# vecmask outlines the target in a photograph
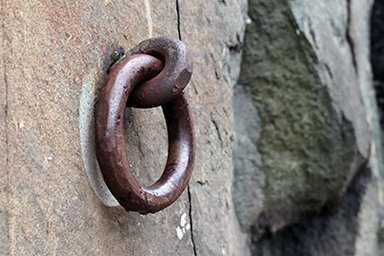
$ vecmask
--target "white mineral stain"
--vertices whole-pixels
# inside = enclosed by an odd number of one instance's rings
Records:
[[[248,25],[252,23],[252,19],[247,15],[245,19],[245,23]]]
[[[185,213],[183,213],[181,217],[180,224],[181,227],[184,227],[186,225],[187,221],[186,216],[187,218],[187,214]]]
[[[180,227],[178,226],[176,229],[178,239],[181,240],[182,239],[184,235]]]

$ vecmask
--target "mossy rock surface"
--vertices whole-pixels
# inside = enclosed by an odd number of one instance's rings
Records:
[[[257,143],[257,148],[261,156],[261,166],[257,167],[264,176],[264,207],[259,216],[257,222],[252,224],[254,232],[258,235],[279,230],[288,223],[292,223],[304,214],[321,210],[325,205],[337,203],[338,199],[343,195],[348,184],[361,167],[365,160],[358,150],[354,125],[337,106],[327,85],[319,74],[318,57],[311,44],[300,30],[287,0],[252,0],[249,6],[249,16],[253,22],[247,26],[239,86],[247,87],[252,95],[252,101],[257,109],[260,120],[260,134]],[[245,229],[249,228],[249,221],[239,218]],[[242,216],[245,209],[237,207],[238,216]]]

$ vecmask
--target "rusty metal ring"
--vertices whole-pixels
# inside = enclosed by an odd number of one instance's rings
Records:
[[[132,92],[128,102],[128,106],[140,108],[150,108],[163,105],[175,99],[185,87],[188,83],[191,77],[193,69],[193,64],[191,51],[182,41],[169,37],[160,37],[156,38],[153,38],[143,41],[137,46],[129,51],[126,56],[143,53],[151,55],[161,60],[165,63],[165,67],[156,77],[137,86]]]
[[[96,128],[96,144],[97,158],[105,181],[114,196],[127,211],[136,211],[142,213],[153,213],[163,209],[171,204],[179,197],[186,187],[190,179],[193,167],[195,146],[192,119],[186,100],[182,93],[172,101],[162,106],[167,125],[169,146],[167,163],[161,178],[151,186],[147,187],[140,186],[134,176],[129,166],[127,147],[124,134],[124,126],[123,121],[124,109],[131,93],[135,86],[152,77],[156,76],[163,68],[163,63],[157,58],[144,54],[138,54],[126,58],[115,65],[109,74],[105,85],[102,90],[95,110]]]

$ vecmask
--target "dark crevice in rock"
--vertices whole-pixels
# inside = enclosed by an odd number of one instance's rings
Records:
[[[308,21],[310,34],[315,47],[316,48],[318,49],[319,48],[317,43],[317,39],[312,23],[311,19],[309,17]]]
[[[329,75],[332,80],[333,78],[333,74],[329,66],[330,65],[325,64],[324,67],[325,65],[326,70]]]
[[[243,46],[243,41],[238,33],[236,36],[236,42],[234,43],[226,43],[226,45],[230,51],[230,52],[237,53],[241,53]]]
[[[206,185],[210,185],[209,184],[208,180],[201,181],[199,180],[198,179],[197,184],[198,184],[202,186]]]
[[[383,116],[384,108],[384,35],[384,0],[376,0],[372,9],[371,24],[371,57],[370,55],[372,67],[375,82],[374,82],[380,117],[380,122],[382,127],[384,127],[384,114]]]
[[[192,200],[191,195],[190,186],[189,183],[187,187],[188,199],[188,205],[189,209],[188,211],[190,223],[190,229],[191,241],[194,255],[197,256],[197,252],[196,245],[194,240],[193,225],[192,206]],[[180,24],[180,17],[179,2],[180,1],[176,0],[176,6],[177,20],[177,24],[178,34],[179,40],[182,40]]]
[[[370,36],[370,46],[371,54],[370,58],[372,67],[374,83],[374,87],[376,95],[378,109],[380,121],[382,142],[382,147],[384,147],[384,79],[384,13],[384,0],[375,0],[372,10],[370,24],[371,31]],[[383,206],[380,212],[379,217],[380,224],[377,232],[380,249],[384,256],[384,210]],[[383,157],[384,156],[384,152],[382,152]]]
[[[339,207],[335,208],[331,207],[327,207],[320,213],[314,216],[308,216],[303,218],[296,224],[282,231],[276,235],[270,235],[258,241],[254,241],[252,248],[253,255],[258,256],[270,255],[279,256],[294,256],[298,255],[305,256],[336,256],[340,255],[347,256],[353,256],[355,253],[355,247],[350,245],[354,245],[359,225],[359,214],[362,201],[364,195],[367,187],[371,180],[371,171],[368,167],[364,167],[354,178],[346,193],[342,198]]]
[[[220,141],[222,148],[223,146],[223,142],[219,128],[217,123],[212,113],[211,112],[210,117],[211,121],[217,133],[219,141]]]
[[[355,72],[357,73],[357,62],[355,52],[354,44],[353,40],[351,36],[351,0],[347,0],[347,11],[348,15],[347,24],[346,39],[350,48],[351,53],[352,57],[352,60]]]
[[[180,1],[176,0],[176,5],[177,21],[177,25],[179,40],[181,40],[181,36],[180,21],[180,17],[179,6],[179,2]]]
[[[193,229],[192,212],[192,207],[191,196],[190,187],[188,184],[187,193],[188,191],[189,208],[189,212],[190,226],[191,236],[191,240],[193,248],[194,255],[197,256],[196,244],[195,243],[193,233]]]

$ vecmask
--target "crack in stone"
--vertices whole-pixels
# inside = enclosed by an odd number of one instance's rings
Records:
[[[216,131],[218,135],[218,138],[222,147],[223,147],[223,142],[220,131],[219,127],[215,119],[214,118],[213,113],[211,113],[210,116],[212,124],[213,124]]]
[[[178,32],[179,40],[181,40],[181,36],[180,21],[180,15],[179,8],[179,4],[178,0],[176,0],[176,5],[177,21],[177,28]]]
[[[351,17],[352,13],[351,9],[352,7],[351,0],[347,0],[347,16],[348,14],[347,23],[346,40],[350,48],[350,49],[352,56],[352,60],[355,72],[356,74],[357,72],[357,62],[356,55],[354,47],[354,43],[353,39],[351,35]]]
[[[191,240],[193,248],[194,255],[197,256],[197,254],[196,245],[194,241],[193,230],[192,212],[192,207],[191,196],[190,187],[188,184],[187,190],[188,194],[189,208],[189,212],[190,226],[191,236]]]
[[[194,255],[197,256],[197,252],[196,245],[194,240],[193,229],[192,206],[190,187],[190,186],[188,183],[187,189],[188,197],[189,211],[190,227],[191,241]],[[176,4],[177,22],[177,27],[179,40],[182,40],[181,36],[180,19],[179,2],[180,1],[176,0]]]

